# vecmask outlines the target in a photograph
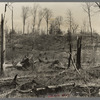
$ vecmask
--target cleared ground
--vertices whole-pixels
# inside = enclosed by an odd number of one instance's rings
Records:
[[[79,75],[75,69],[71,63],[71,65],[70,69],[67,69],[68,55],[69,54],[65,52],[45,51],[39,51],[33,50],[32,52],[34,56],[32,60],[31,58],[31,63],[32,61],[36,61],[36,63],[32,66],[34,67],[30,67],[26,70],[20,67],[13,67],[15,66],[5,68],[4,72],[4,76],[1,77],[0,82],[0,97],[37,97],[36,93],[33,91],[30,90],[34,87],[34,81],[32,84],[32,80],[35,80],[39,85],[36,86],[38,87],[55,86],[59,85],[68,84],[74,84],[75,82],[75,86],[71,85],[69,86],[65,86],[60,89],[58,90],[60,91],[52,91],[51,93],[46,91],[42,92],[43,93],[39,92],[38,95],[38,97],[50,97],[48,96],[54,97],[58,95],[56,94],[66,95],[65,97],[74,97],[72,96],[78,97],[76,96],[83,97],[88,97],[89,92],[87,88],[87,85],[90,90],[92,96],[94,97],[99,96],[100,80],[100,74],[99,57],[98,50],[96,51],[96,55],[97,55],[95,59],[99,59],[97,60],[95,60],[94,66],[91,62],[89,58],[90,57],[91,59],[91,55],[88,53],[91,51],[86,51],[86,53],[85,54],[83,50],[82,53],[82,58],[84,58],[85,55],[85,61],[82,59],[82,67],[83,69],[80,70],[81,75]],[[10,84],[17,73],[18,75],[17,81],[18,85],[17,86],[13,85]],[[53,61],[54,61],[57,60],[59,61],[59,64],[54,64],[52,67],[51,65]],[[38,56],[40,52],[42,61],[41,62],[38,60]],[[85,79],[87,83],[84,82],[84,78]],[[86,64],[86,58],[88,59]],[[26,92],[21,92],[23,91],[28,91]],[[75,54],[73,51],[73,55]],[[31,56],[32,54],[28,55]],[[10,85],[7,84],[9,83]],[[63,97],[65,96],[61,96]]]

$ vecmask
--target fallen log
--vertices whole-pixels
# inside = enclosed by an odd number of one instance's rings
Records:
[[[10,96],[8,95],[15,91],[18,91],[20,93],[30,93],[34,92],[36,95],[37,96],[41,95],[45,95],[49,93],[54,93],[61,92],[64,88],[65,90],[65,86],[66,87],[70,88],[70,85],[72,89],[75,89],[75,87],[77,88],[78,86],[81,90],[81,88],[87,88],[87,85],[90,87],[90,86],[94,87],[93,86],[95,87],[95,85],[98,86],[95,84],[87,84],[86,86],[86,84],[82,85],[84,84],[78,85],[77,84],[75,85],[75,83],[64,83],[66,84],[53,85],[47,86],[42,86],[44,85],[40,86],[42,87],[38,86],[40,84],[35,84],[32,88],[32,89],[25,90],[21,90],[20,88],[23,84],[20,85],[14,89],[12,89],[8,92],[1,94],[0,97],[5,97]],[[15,75],[14,80],[16,80],[17,75],[16,77]],[[37,83],[36,81],[35,83]],[[100,88],[100,85],[99,86]]]
[[[70,83],[68,84],[63,84],[57,85],[43,86],[41,84],[41,87],[37,85],[34,85],[32,89],[25,90],[21,90],[19,87],[18,91],[22,93],[26,93],[34,91],[36,92],[40,92],[41,90],[42,94],[44,90],[46,94],[47,91],[47,93],[50,92],[56,92],[60,90],[64,87],[74,86],[73,87],[75,86],[75,83]],[[57,91],[57,89],[58,89],[58,90]]]
[[[69,83],[71,84],[67,84],[53,85],[47,86],[40,88],[33,88],[32,90],[36,95],[37,96],[41,95],[45,95],[49,93],[57,93],[63,91],[63,88],[64,90],[66,86],[67,87],[71,86],[72,89],[75,85],[74,84],[76,83]]]
[[[17,89],[18,92],[21,93],[28,93],[32,92],[32,89],[24,90]]]
[[[20,76],[22,77],[17,76],[17,79],[24,79],[25,78],[26,79],[36,77],[36,74],[35,76],[33,75],[27,75],[23,76]],[[13,80],[13,77],[8,77],[6,78],[2,78],[1,77],[0,82],[7,81],[8,80],[9,81]]]

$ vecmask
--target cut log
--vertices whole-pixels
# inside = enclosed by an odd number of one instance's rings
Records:
[[[37,78],[37,75],[25,75],[23,76],[19,76],[21,77],[17,76],[17,79],[21,79],[19,80],[23,79],[21,80],[26,79],[32,78],[30,79]],[[11,77],[7,77],[5,78],[0,78],[0,83],[6,82],[4,81],[10,82],[15,78]],[[46,75],[47,78],[49,75]]]

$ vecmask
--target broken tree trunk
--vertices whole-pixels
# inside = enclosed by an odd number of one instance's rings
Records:
[[[68,31],[68,35],[69,47],[69,52],[68,65],[68,69],[70,67],[71,63],[71,59],[72,47],[71,37],[71,33],[72,32]]]
[[[68,69],[70,67],[71,63],[71,58],[72,48],[71,44],[69,44],[70,52],[68,60]]]
[[[76,66],[78,70],[81,68],[81,43],[82,37],[78,37],[77,40],[77,54],[76,58],[77,56],[76,61]]]
[[[3,73],[3,69],[4,59],[4,51],[5,53],[4,46],[4,35],[3,31],[4,25],[3,14],[1,14],[1,75]]]

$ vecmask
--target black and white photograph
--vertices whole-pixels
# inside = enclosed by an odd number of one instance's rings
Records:
[[[88,97],[100,97],[100,2],[0,2],[0,98],[68,98],[73,97],[77,98]]]

